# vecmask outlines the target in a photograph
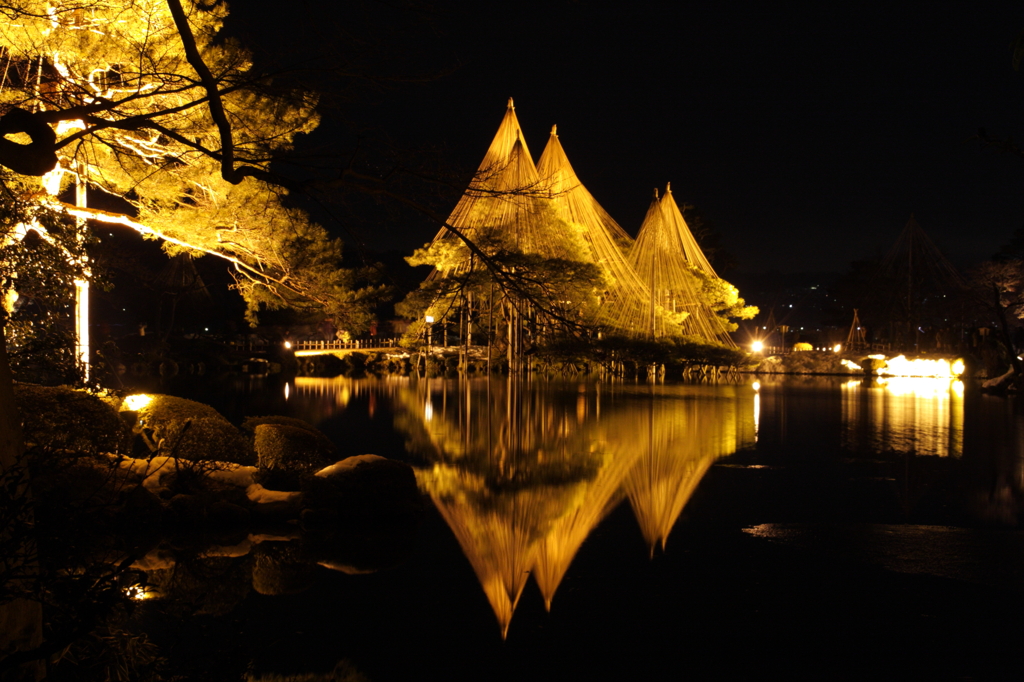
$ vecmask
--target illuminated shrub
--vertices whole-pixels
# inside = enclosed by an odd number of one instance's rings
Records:
[[[208,460],[246,464],[254,464],[254,458],[246,447],[246,443],[239,430],[211,407],[197,402],[165,395],[152,395],[149,403],[139,408],[135,428],[159,454],[178,457],[196,461]]]
[[[50,387],[22,384],[15,384],[16,401],[22,416],[22,426],[26,444],[52,451],[57,450],[87,454],[106,452],[114,453],[122,451],[129,435],[127,428],[119,417],[116,409],[99,397],[88,392],[65,387]]]
[[[263,416],[251,416],[244,419],[241,427],[243,432],[249,437],[253,437],[258,426],[266,424],[283,425],[305,430],[318,438],[327,455],[333,455],[334,445],[330,440],[311,424],[301,419],[291,417],[275,415],[267,415]]]
[[[254,446],[259,468],[258,478],[260,483],[269,488],[279,490],[298,490],[299,480],[302,475],[311,474],[329,464],[332,460],[334,445],[323,434],[308,426],[304,427],[281,423],[265,423],[254,426]]]

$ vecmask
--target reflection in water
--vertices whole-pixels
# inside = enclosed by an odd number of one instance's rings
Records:
[[[842,437],[844,447],[853,450],[889,451],[927,455],[960,457],[963,452],[963,430],[964,414],[963,383],[957,380],[926,378],[889,378],[872,381],[851,380],[842,385]]]
[[[753,441],[755,430],[755,411],[747,399],[756,400],[756,393],[732,387],[716,387],[715,396],[707,395],[698,400],[653,400],[629,411],[643,418],[632,417],[629,439],[637,444],[643,454],[626,479],[629,500],[652,555],[657,544],[664,548],[671,530],[683,508],[707,470],[716,459],[726,456]],[[742,404],[736,400],[736,390],[743,391],[745,399]],[[722,393],[730,388],[732,395]]]
[[[664,544],[681,510],[713,461],[753,442],[753,391],[747,386],[654,386],[638,387],[480,379],[455,381],[435,380],[411,384],[397,395],[396,425],[408,436],[408,448],[433,465],[418,471],[417,478],[455,534],[478,577],[505,634],[528,577],[533,574],[548,606],[574,557],[590,531],[627,496],[649,547]]]

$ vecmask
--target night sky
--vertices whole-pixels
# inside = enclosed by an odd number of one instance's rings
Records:
[[[337,119],[385,132],[401,148],[442,149],[449,164],[468,173],[478,165],[512,96],[534,160],[539,157],[553,123],[581,180],[628,232],[636,234],[654,189],[670,181],[678,202],[693,204],[746,272],[843,272],[851,261],[886,252],[912,213],[953,262],[962,268],[990,257],[1024,222],[1024,159],[982,147],[973,137],[981,127],[994,137],[1024,138],[1024,74],[1012,70],[1011,43],[1024,27],[1024,7],[1017,3],[938,2],[907,8],[889,3],[800,3],[789,10],[774,3],[608,3],[556,0],[542,3],[433,3],[422,13],[393,10],[389,4],[355,11],[342,6],[323,16],[323,3],[299,3],[287,22],[235,6],[241,36],[301,58],[304,47],[326,41],[343,51],[353,35],[380,52],[393,72],[438,75],[421,82],[397,83],[382,93],[353,96],[344,112],[326,112],[320,140],[337,134]],[[412,249],[433,237],[434,227],[398,221],[362,235],[368,247]]]

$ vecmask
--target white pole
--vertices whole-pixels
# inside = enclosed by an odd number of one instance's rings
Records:
[[[89,282],[85,279],[75,279],[76,293],[76,316],[77,360],[82,368],[84,381],[88,381],[90,370],[90,344],[89,321],[90,317],[89,302]],[[76,206],[80,208],[87,208],[86,185],[79,173],[76,182]],[[81,232],[86,229],[85,219],[78,219],[78,228]]]

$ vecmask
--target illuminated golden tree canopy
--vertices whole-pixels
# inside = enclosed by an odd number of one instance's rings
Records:
[[[26,132],[32,140],[6,140],[0,148],[0,163],[18,172],[41,175],[51,196],[74,177],[133,206],[121,215],[68,206],[78,217],[125,224],[170,246],[219,256],[231,262],[236,279],[254,314],[260,306],[309,305],[327,309],[354,330],[368,322],[350,274],[339,270],[340,245],[302,212],[283,205],[284,191],[269,169],[273,159],[318,124],[315,94],[284,90],[254,72],[248,51],[219,35],[228,10],[226,4],[173,0],[17,1],[0,8],[0,56],[4,76],[0,85],[0,105],[7,111],[0,121],[0,133]]]

